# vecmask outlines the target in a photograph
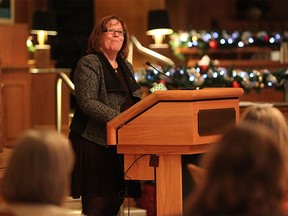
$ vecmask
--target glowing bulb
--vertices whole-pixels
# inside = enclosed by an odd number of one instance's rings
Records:
[[[269,40],[270,43],[275,43],[275,38],[271,37]]]
[[[250,37],[248,40],[248,41],[250,44],[254,43],[254,39]]]
[[[220,44],[225,44],[226,43],[225,39],[221,39],[220,42]]]
[[[241,41],[239,42],[238,43],[238,47],[244,47],[244,43]]]

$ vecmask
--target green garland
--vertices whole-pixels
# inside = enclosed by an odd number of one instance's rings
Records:
[[[245,70],[234,69],[232,65],[230,68],[217,67],[210,63],[210,65],[205,68],[201,67],[198,64],[194,67],[181,67],[177,68],[171,67],[165,68],[163,71],[160,67],[156,69],[158,69],[168,76],[164,76],[163,74],[157,73],[157,71],[151,68],[147,68],[146,70],[136,72],[135,75],[136,80],[138,80],[139,84],[145,86],[152,87],[161,81],[168,89],[183,89],[187,88],[187,86],[203,88],[206,87],[242,87],[246,93],[250,92],[252,90],[259,92],[266,87],[270,88],[274,88],[277,90],[283,90],[285,82],[288,77],[288,69],[282,69],[275,71],[271,72],[266,69],[257,70],[259,69],[249,69]],[[172,77],[173,79],[168,78]]]
[[[170,36],[169,44],[176,57],[177,57],[181,60],[185,60],[183,54],[179,53],[177,49],[180,48],[189,48],[194,47],[198,48],[200,58],[206,54],[209,49],[228,49],[241,48],[249,46],[264,47],[270,47],[279,50],[281,43],[288,40],[288,31],[277,32],[257,31],[258,32],[246,31],[238,31],[230,32],[223,30],[216,31],[200,30],[202,31],[194,30],[188,31],[180,31],[172,33]]]
[[[276,71],[270,71],[266,69],[255,69],[249,68],[246,70],[242,70],[236,69],[232,66],[228,68],[218,67],[211,63],[205,68],[195,64],[195,67],[181,67],[177,68],[169,67],[164,69],[158,68],[168,76],[174,77],[174,79],[170,79],[165,76],[160,74],[155,70],[151,68],[147,68],[146,70],[137,72],[135,76],[139,83],[146,86],[151,87],[160,82],[161,82],[169,89],[187,88],[187,86],[203,88],[206,87],[242,87],[246,93],[250,92],[252,90],[259,92],[265,87],[272,88],[283,91],[283,89],[285,82],[288,77],[288,69],[286,68],[280,69]],[[176,56],[181,60],[185,60],[184,55],[176,51],[179,48],[189,48],[194,47],[198,48],[200,58],[204,56],[209,49],[229,49],[240,48],[249,46],[270,47],[278,50],[283,42],[288,40],[288,31],[276,32],[272,32],[260,31],[256,32],[246,31],[239,32],[239,31],[230,32],[224,31],[191,30],[189,31],[178,31],[178,33],[174,32],[170,37],[169,43]]]

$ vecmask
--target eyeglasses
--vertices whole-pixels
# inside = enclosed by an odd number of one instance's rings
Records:
[[[126,35],[125,34],[125,31],[121,30],[113,29],[107,29],[103,31],[109,34],[113,34],[117,33],[122,36]]]

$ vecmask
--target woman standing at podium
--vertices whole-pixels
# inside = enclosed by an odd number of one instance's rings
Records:
[[[140,100],[140,87],[135,80],[133,74],[133,66],[126,60],[128,53],[129,34],[125,22],[120,18],[116,16],[108,16],[103,18],[95,25],[89,38],[87,54],[79,60],[74,75],[75,93],[77,105],[70,127],[70,132],[69,137],[73,146],[76,156],[76,163],[72,177],[72,196],[76,198],[81,196],[83,214],[88,215],[117,215],[118,212],[123,202],[125,193],[125,185],[121,155],[117,155],[116,146],[108,146],[106,140],[106,123],[136,103]]]

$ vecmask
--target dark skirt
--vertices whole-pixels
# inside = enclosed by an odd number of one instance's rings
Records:
[[[102,146],[92,142],[82,137],[75,132],[71,131],[69,135],[69,138],[72,144],[75,153],[76,159],[75,165],[72,173],[71,190],[71,196],[75,198],[82,196],[103,196],[108,194],[113,195],[124,197],[127,189],[125,183],[124,179],[123,162],[123,155],[117,155],[116,146]]]

